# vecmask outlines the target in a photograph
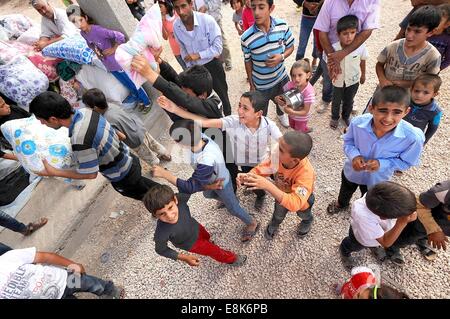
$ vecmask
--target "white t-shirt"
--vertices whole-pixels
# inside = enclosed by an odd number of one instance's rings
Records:
[[[262,162],[270,152],[272,146],[277,144],[278,140],[282,135],[276,124],[271,120],[266,117],[261,117],[260,125],[254,133],[246,126],[240,123],[238,115],[231,115],[222,118],[222,129],[226,131],[230,138],[232,143],[232,150],[236,165],[254,166]]]
[[[360,244],[366,247],[376,247],[380,246],[379,242],[376,239],[383,237],[384,233],[392,229],[395,225],[397,219],[382,219],[367,208],[365,199],[367,198],[365,196],[353,202],[351,216],[351,226],[356,239],[357,239]]]
[[[46,17],[42,17],[41,24],[41,33],[40,37],[46,37],[51,38],[56,36],[69,37],[78,34],[80,32],[73,23],[70,22],[64,9],[57,8],[53,8],[54,12],[54,21]]]
[[[61,299],[65,290],[67,283],[67,270],[55,266],[39,265],[33,264],[36,254],[36,248],[32,248],[12,250],[5,253],[0,257],[0,299]]]

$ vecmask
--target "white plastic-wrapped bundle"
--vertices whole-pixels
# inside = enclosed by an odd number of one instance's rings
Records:
[[[70,140],[68,136],[68,129],[63,127],[57,131],[42,124],[33,115],[32,117],[5,122],[1,127],[1,131],[13,148],[14,152],[25,169],[31,174],[41,171],[45,168],[41,160],[46,159],[49,164],[57,168],[66,169],[71,167],[72,161],[72,152]]]

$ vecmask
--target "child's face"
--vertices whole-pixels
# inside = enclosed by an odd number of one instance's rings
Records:
[[[296,87],[298,88],[305,85],[308,81],[311,75],[311,73],[309,72],[305,72],[302,68],[298,67],[291,70],[291,80],[294,82]]]
[[[373,116],[373,125],[375,130],[380,133],[385,134],[389,132],[395,128],[402,119],[406,116],[409,111],[409,107],[402,105],[398,103],[392,103],[389,102],[385,103],[381,103],[378,105],[373,105],[371,108],[371,112]]]
[[[247,126],[248,124],[253,123],[259,119],[262,115],[262,111],[255,112],[255,110],[252,105],[251,101],[247,98],[245,97],[241,97],[240,100],[238,108],[238,114],[240,123]]]
[[[207,97],[207,96],[206,92],[201,94],[202,95],[196,95],[194,91],[191,89],[186,87],[182,87],[182,90],[189,95],[193,97],[196,97],[202,99],[206,99]]]
[[[167,14],[167,10],[166,6],[162,3],[159,3],[160,10],[162,15],[166,15]]]
[[[179,215],[177,206],[178,202],[176,197],[174,197],[174,199],[168,204],[164,206],[165,207],[161,209],[157,211],[156,210],[155,216],[157,219],[163,222],[170,224],[176,224],[178,220]]]
[[[425,83],[416,82],[413,87],[411,92],[411,96],[414,103],[420,105],[424,105],[429,104],[434,97],[439,93],[435,92],[434,93],[434,88],[432,83],[424,84]]]
[[[405,46],[408,47],[416,47],[422,45],[429,37],[433,35],[434,30],[428,31],[427,27],[424,26],[420,27],[414,26],[408,26],[405,33]]]
[[[338,36],[339,36],[339,40],[342,46],[345,47],[349,46],[354,40],[356,36],[357,32],[357,29],[355,29],[349,28],[351,29],[346,29],[340,32]]]
[[[275,6],[269,7],[267,0],[251,0],[251,6],[253,13],[256,25],[262,25],[267,21],[270,19],[270,15],[272,12]]]
[[[297,159],[292,157],[291,154],[291,148],[285,141],[283,137],[282,136],[279,140],[279,162],[285,166],[289,166],[293,164]]]
[[[71,16],[71,21],[76,27],[82,31],[87,31],[88,29],[88,23],[85,17],[77,16]]]
[[[450,27],[450,22],[448,18],[449,17],[443,16],[439,25],[434,31],[434,35],[439,35],[443,33],[446,29]]]
[[[232,0],[231,3],[233,10],[238,11],[242,8],[242,6],[240,2],[235,0]]]
[[[3,98],[0,97],[0,117],[5,116],[7,116],[11,114],[11,109],[9,105],[7,104],[6,103]]]

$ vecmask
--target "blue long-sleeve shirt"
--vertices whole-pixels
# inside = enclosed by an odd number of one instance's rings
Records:
[[[427,143],[437,130],[441,120],[443,114],[442,110],[434,99],[427,105],[416,105],[411,100],[410,108],[410,112],[405,116],[404,120],[410,123],[414,126],[422,130],[425,134],[425,143]]]
[[[374,133],[372,128],[373,118],[372,114],[364,114],[353,119],[344,138],[344,151],[347,157],[344,166],[344,174],[349,181],[362,185],[372,186],[380,182],[390,180],[395,170],[399,170],[404,171],[411,167],[419,164],[425,138],[423,132],[402,119],[394,130],[379,138]],[[352,167],[352,160],[358,156],[362,156],[365,160],[374,159],[378,160],[380,164],[379,170],[374,172],[360,171],[355,171]]]

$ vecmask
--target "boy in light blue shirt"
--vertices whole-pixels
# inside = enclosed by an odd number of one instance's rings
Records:
[[[353,119],[344,138],[344,151],[347,157],[342,174],[342,180],[338,199],[331,202],[327,209],[328,213],[335,214],[348,207],[352,196],[359,186],[362,196],[367,192],[367,188],[384,181],[389,181],[396,170],[404,171],[411,167],[419,164],[425,138],[422,131],[403,120],[409,111],[409,103],[410,97],[407,89],[396,86],[385,86],[376,92],[373,99],[373,104],[370,108],[370,113],[362,115]]]

